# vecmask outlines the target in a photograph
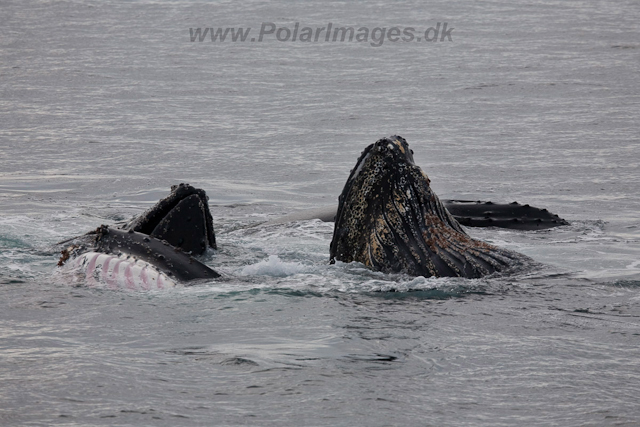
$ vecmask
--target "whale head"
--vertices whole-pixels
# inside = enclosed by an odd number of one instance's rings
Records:
[[[330,251],[331,262],[340,261],[347,262],[358,261],[375,270],[386,272],[402,272],[413,276],[438,277],[452,276],[473,278],[499,271],[511,264],[518,255],[471,238],[445,208],[431,188],[428,176],[415,164],[412,151],[404,138],[395,135],[383,138],[365,148],[352,171],[339,198],[339,203]]]
[[[130,230],[151,236],[167,242],[173,246],[185,252],[197,255],[203,254],[207,248],[217,249],[211,214],[208,205],[208,198],[204,190],[195,188],[188,184],[179,184],[171,187],[171,193],[142,214],[134,219],[123,227],[126,230]]]

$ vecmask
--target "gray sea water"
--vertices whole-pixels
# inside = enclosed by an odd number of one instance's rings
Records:
[[[635,1],[473,1],[469,0],[376,2],[216,1],[68,1],[2,0],[0,8],[0,425],[29,425],[484,426],[640,426],[640,221],[638,191],[640,184],[640,4]],[[572,222],[570,226],[535,232],[483,229],[468,230],[473,236],[525,254],[540,263],[508,276],[475,280],[415,278],[372,272],[357,264],[327,265],[333,224],[315,220],[253,228],[248,226],[299,210],[334,203],[363,147],[391,133],[405,136],[439,197],[518,202],[546,208]],[[225,278],[197,286],[150,293],[118,292],[79,285],[56,266],[60,240],[139,214],[182,181],[208,191],[220,250],[203,258]],[[417,32],[447,22],[452,41],[363,43],[353,42],[279,42],[272,34],[262,42],[191,42],[189,28],[250,27],[256,35],[264,21],[292,29],[296,26],[415,27]]]

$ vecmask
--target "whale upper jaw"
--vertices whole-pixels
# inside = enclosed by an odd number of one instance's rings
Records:
[[[376,270],[387,272],[402,272],[412,275],[443,277],[448,276],[474,278],[500,271],[513,264],[521,256],[469,237],[460,225],[450,214],[430,187],[429,177],[414,163],[413,154],[405,139],[396,135],[379,140],[365,149],[353,169],[340,197],[330,254],[331,261],[339,260],[345,262],[358,261]]]
[[[142,214],[123,226],[124,230],[131,230],[166,241],[173,246],[185,252],[196,255],[202,255],[208,248],[217,249],[211,213],[208,206],[208,198],[204,190],[195,188],[188,184],[182,183],[171,187],[171,193]]]
[[[411,165],[415,165],[413,157],[413,152],[409,147],[405,139],[396,135],[394,135],[387,138],[383,138],[365,148],[352,171],[347,183],[357,177],[370,156],[374,154],[380,154],[393,158],[395,162],[402,162]]]

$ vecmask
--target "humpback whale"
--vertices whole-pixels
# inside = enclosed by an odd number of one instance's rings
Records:
[[[472,238],[464,230],[431,189],[429,177],[414,163],[413,153],[405,139],[398,135],[381,139],[365,148],[352,171],[339,198],[339,204],[335,219],[334,233],[330,248],[330,262],[340,261],[347,262],[358,261],[373,269],[385,272],[400,272],[415,276],[476,278],[502,270],[526,260],[524,256]]]
[[[81,269],[85,273],[89,283],[106,283],[110,288],[135,289],[160,289],[174,286],[178,283],[185,284],[196,280],[217,278],[221,275],[192,256],[203,255],[208,248],[217,249],[215,235],[207,197],[204,191],[185,184],[173,185],[170,194],[144,213],[128,222],[117,227],[103,225],[81,237],[76,244],[64,250],[57,265],[62,266],[70,259],[74,267]]]
[[[542,229],[568,224],[565,220],[545,210],[517,203],[497,204],[490,202],[451,200],[440,201],[430,187],[430,179],[414,162],[413,153],[405,139],[398,135],[381,139],[365,148],[352,171],[339,198],[338,208],[331,206],[286,216],[269,224],[315,218],[335,222],[333,237],[330,247],[330,263],[358,261],[373,269],[385,272],[401,272],[416,276],[451,276],[475,278],[503,270],[527,260],[525,256],[471,238],[461,225],[476,227],[500,227],[529,230]],[[172,185],[170,194],[131,221],[114,226],[103,225],[75,240],[73,245],[63,250],[58,265],[70,263],[84,271],[89,282],[102,282],[113,288],[146,289],[162,288],[220,277],[219,273],[193,257],[217,248],[213,223],[205,191],[186,184]]]

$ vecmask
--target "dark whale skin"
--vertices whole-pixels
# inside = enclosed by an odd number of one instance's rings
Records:
[[[495,227],[530,231],[547,229],[564,225],[569,225],[569,222],[545,209],[534,207],[527,204],[523,205],[516,202],[506,204],[478,201],[456,200],[443,200],[444,205],[460,224],[470,227]]]
[[[195,188],[188,184],[182,183],[171,187],[171,193],[159,201],[152,207],[126,224],[122,228],[126,230],[131,230],[167,241],[173,246],[187,252],[197,255],[203,254],[207,248],[217,249],[211,214],[208,205],[208,198],[204,190]]]
[[[163,241],[147,235],[130,230],[126,231],[103,225],[96,230],[95,241],[95,250],[99,252],[118,255],[123,254],[129,255],[151,264],[169,276],[184,282],[200,279],[212,279],[220,277],[220,274],[208,267],[191,256]]]
[[[448,211],[430,187],[430,179],[414,162],[413,155],[405,139],[396,135],[380,140],[364,149],[350,175],[340,196],[330,251],[330,260],[348,262],[356,261],[383,272],[400,272],[415,276],[476,278],[504,270],[527,259],[524,255],[509,251],[469,237],[459,223]]]

